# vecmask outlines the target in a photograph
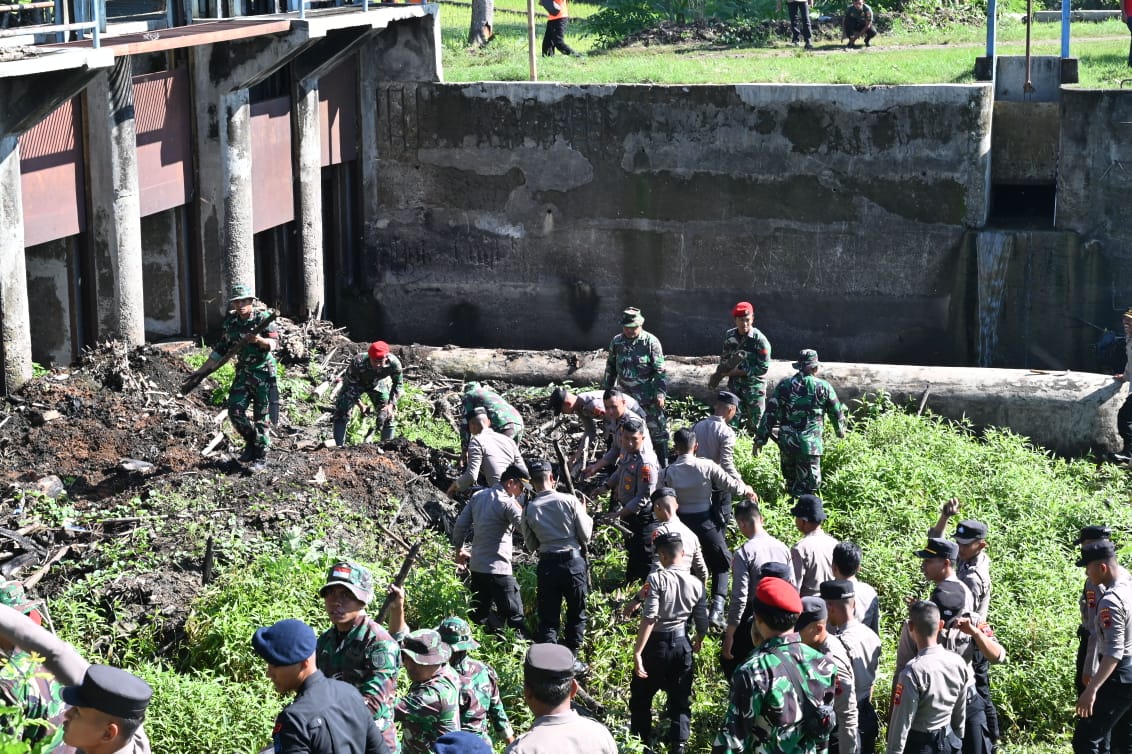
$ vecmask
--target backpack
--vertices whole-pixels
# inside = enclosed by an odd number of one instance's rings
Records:
[[[795,691],[801,702],[802,721],[801,726],[808,738],[823,742],[827,741],[834,732],[837,722],[835,711],[831,703],[832,695],[829,700],[823,698],[817,703],[813,698],[799,672],[797,664],[803,660],[788,652],[784,653],[776,650],[775,652],[791,681]]]

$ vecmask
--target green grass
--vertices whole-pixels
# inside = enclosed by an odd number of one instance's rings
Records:
[[[844,50],[838,42],[818,40],[816,53],[804,53],[780,39],[765,47],[726,47],[697,44],[604,50],[596,47],[595,39],[585,35],[583,18],[597,11],[596,5],[578,3],[571,5],[572,22],[566,41],[586,58],[537,57],[538,80],[577,84],[637,83],[656,84],[817,83],[865,85],[972,83],[974,59],[984,53],[985,27],[956,26],[940,31],[908,31],[898,28],[877,38],[872,49]],[[465,47],[471,9],[447,4],[441,7],[444,76],[450,82],[495,81],[526,81],[529,77],[526,18],[500,11],[525,9],[525,4],[506,0],[496,4],[495,39],[483,49],[469,52]],[[1080,59],[1080,86],[1087,88],[1118,87],[1123,79],[1132,78],[1132,71],[1127,65],[1129,38],[1127,27],[1119,21],[1073,24],[1070,54]],[[1000,21],[998,53],[1002,55],[1024,55],[1025,24],[1010,18]],[[1060,25],[1036,24],[1033,29],[1032,55],[1058,55],[1060,51]],[[535,47],[539,51],[545,22],[540,11],[536,26]]]

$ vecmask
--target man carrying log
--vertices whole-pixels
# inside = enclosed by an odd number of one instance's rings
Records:
[[[239,282],[232,289],[229,302],[233,308],[222,322],[222,337],[206,361],[189,379],[209,374],[221,364],[226,353],[235,346],[241,345],[236,355],[235,375],[228,396],[228,415],[235,429],[245,441],[245,448],[239,459],[243,462],[255,461],[259,466],[264,462],[269,445],[268,424],[271,396],[277,377],[276,361],[272,354],[278,343],[279,334],[275,323],[271,322],[261,329],[261,324],[272,316],[266,309],[255,307],[256,298],[250,286]],[[246,414],[250,405],[253,413],[251,420]]]
[[[360,401],[363,394],[368,395],[376,415],[376,422],[382,441],[393,439],[395,429],[395,409],[403,389],[403,372],[400,360],[392,354],[388,343],[379,340],[370,344],[366,353],[354,356],[342,377],[343,385],[335,404],[333,419],[334,440],[338,447],[345,445],[346,428],[350,412]]]

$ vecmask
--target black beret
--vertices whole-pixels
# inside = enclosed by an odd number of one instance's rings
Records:
[[[719,391],[716,397],[716,402],[719,403],[734,406],[739,406],[739,399],[737,395],[728,391]]]
[[[804,628],[813,623],[819,621],[827,620],[828,616],[827,608],[824,601],[820,597],[810,596],[802,597],[802,610],[794,626],[794,631],[800,631]]]
[[[1087,565],[1092,562],[1111,559],[1116,555],[1115,545],[1109,540],[1098,541],[1082,546],[1080,558],[1077,560],[1076,565],[1082,567]]]

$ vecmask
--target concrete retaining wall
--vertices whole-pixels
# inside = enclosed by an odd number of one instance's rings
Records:
[[[374,311],[347,324],[360,340],[378,334],[401,341],[533,347],[589,348],[604,345],[617,327],[616,312],[637,304],[671,353],[715,353],[735,300],[755,300],[758,322],[783,357],[811,345],[829,359],[962,364],[946,336],[952,321],[959,245],[966,229],[984,223],[988,204],[991,93],[988,86],[875,87],[825,86],[562,86],[551,84],[395,84],[379,89],[379,147],[382,217],[373,233],[376,256],[367,272]]]

